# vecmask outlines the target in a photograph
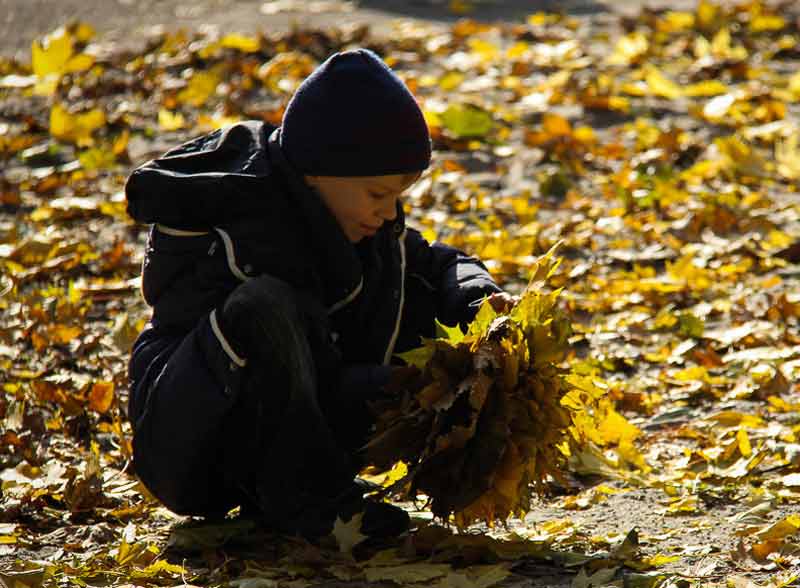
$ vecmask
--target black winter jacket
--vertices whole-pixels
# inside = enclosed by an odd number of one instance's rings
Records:
[[[418,231],[406,227],[401,206],[395,221],[387,221],[377,234],[353,246],[318,196],[290,166],[279,147],[280,130],[258,121],[245,121],[187,142],[133,171],[126,185],[129,215],[138,222],[154,224],[143,267],[143,292],[146,302],[154,308],[150,329],[172,336],[190,329],[222,303],[238,283],[265,272],[311,295],[326,308],[334,338],[345,364],[389,364],[394,354],[420,345],[420,336],[433,336],[432,315],[447,325],[468,322],[476,310],[471,303],[500,290],[480,261],[441,243],[429,244]]]

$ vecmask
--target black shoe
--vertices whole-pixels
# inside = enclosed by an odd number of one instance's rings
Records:
[[[360,529],[352,529],[368,539],[388,539],[397,537],[408,531],[410,524],[410,517],[403,509],[388,503],[369,499],[362,496],[367,487],[357,481],[344,493],[335,500],[311,505],[300,514],[277,524],[269,524],[278,532],[291,535],[298,535],[310,540],[315,540],[331,534],[337,524],[348,524],[355,516],[361,515]]]
[[[407,512],[401,508],[389,503],[365,499],[361,529],[361,533],[370,539],[389,539],[397,537],[408,531],[410,527],[410,518]]]

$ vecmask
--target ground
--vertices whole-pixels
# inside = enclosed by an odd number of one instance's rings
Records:
[[[390,23],[397,18],[410,18],[431,23],[441,24],[455,21],[460,16],[449,10],[446,0],[369,0],[353,3],[337,0],[326,2],[272,2],[282,6],[272,14],[263,14],[260,9],[265,3],[259,0],[113,0],[0,0],[0,37],[3,41],[0,51],[3,55],[26,54],[34,37],[49,31],[71,19],[87,20],[111,38],[123,40],[144,33],[151,27],[160,26],[170,30],[180,27],[216,26],[221,30],[247,32],[285,30],[293,23],[305,26],[325,26],[367,22],[379,33],[388,33]],[[562,10],[570,14],[583,15],[597,14],[610,11],[634,12],[647,3],[640,0],[570,0],[563,2],[532,0],[485,0],[477,4],[470,16],[487,20],[516,20],[538,10]],[[677,0],[669,5],[675,8],[692,6],[691,0]]]
[[[698,10],[694,2],[675,0],[667,8],[691,10],[692,24],[662,12],[641,13],[641,2],[476,2],[469,15],[492,26],[459,21],[458,6],[442,1],[328,2],[0,1],[2,43],[0,78],[0,257],[2,261],[0,341],[2,507],[0,511],[0,579],[15,588],[51,583],[162,585],[361,586],[366,582],[474,586],[590,586],[578,573],[618,586],[777,586],[795,581],[798,568],[798,360],[800,349],[797,257],[778,255],[800,237],[800,159],[795,142],[800,94],[797,6],[786,2],[777,16],[751,1],[740,11]],[[420,97],[434,129],[435,169],[408,195],[412,225],[482,257],[507,289],[520,292],[534,258],[562,239],[564,262],[554,282],[575,325],[573,361],[608,381],[610,404],[591,451],[575,455],[566,481],[552,486],[523,519],[452,535],[409,502],[421,530],[399,544],[357,548],[352,554],[260,534],[239,519],[208,526],[169,514],[129,474],[130,430],[124,418],[126,350],[148,314],[137,289],[147,230],[125,219],[122,186],[129,169],[182,140],[242,115],[273,120],[310,59],[350,42],[369,43],[386,54]],[[92,24],[105,74],[65,75],[53,93],[35,90],[30,68],[30,41],[73,19]],[[262,33],[298,52],[279,70],[266,39],[257,50],[212,48],[207,59],[222,68],[210,93],[192,94],[191,65],[214,38],[233,32]],[[98,127],[69,117],[96,105],[106,114]],[[72,108],[60,134],[51,122],[59,104]],[[526,19],[527,15],[557,8],[569,15]],[[323,30],[315,36],[289,35],[291,28]],[[234,87],[223,100],[223,79]]]

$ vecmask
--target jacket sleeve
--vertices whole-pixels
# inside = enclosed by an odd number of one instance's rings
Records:
[[[455,248],[438,242],[428,243],[417,230],[408,229],[406,239],[407,263],[407,273],[409,277],[421,280],[434,293],[437,319],[448,326],[468,323],[474,318],[478,307],[475,303],[490,294],[503,291],[492,278],[484,264],[476,257],[470,256]]]

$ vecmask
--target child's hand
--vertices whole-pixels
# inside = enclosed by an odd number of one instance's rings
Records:
[[[489,296],[488,300],[494,310],[498,313],[503,314],[508,312],[519,301],[520,297],[503,292],[498,292]]]

